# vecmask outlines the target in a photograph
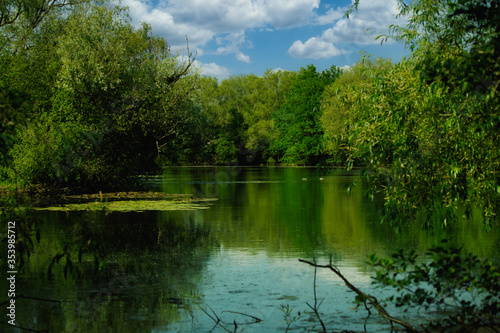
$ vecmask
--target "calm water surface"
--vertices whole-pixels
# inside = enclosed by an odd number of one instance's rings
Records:
[[[401,248],[423,251],[447,235],[455,243],[482,256],[497,256],[499,252],[499,232],[484,233],[480,224],[466,223],[444,231],[424,232],[419,226],[409,225],[398,229],[380,224],[376,203],[364,198],[364,188],[361,183],[348,195],[345,188],[354,180],[354,176],[338,171],[323,172],[313,168],[253,168],[222,167],[218,168],[170,168],[162,176],[143,178],[144,183],[151,190],[216,198],[207,209],[184,211],[114,212],[97,211],[77,212],[40,212],[39,217],[43,222],[41,241],[31,259],[18,275],[17,287],[20,294],[31,297],[17,300],[16,323],[22,327],[53,332],[220,332],[225,330],[215,326],[217,319],[228,329],[249,332],[273,332],[286,330],[285,307],[296,320],[289,325],[292,332],[304,332],[322,328],[307,304],[314,305],[314,268],[298,262],[298,258],[313,259],[326,263],[329,256],[351,282],[362,290],[380,296],[381,290],[371,290],[370,269],[366,264],[367,255],[374,253],[384,257]],[[354,330],[363,331],[365,323],[369,331],[388,331],[388,327],[374,315],[366,321],[366,310],[354,311],[354,295],[331,272],[317,270],[317,300],[321,302],[320,312],[329,331]],[[46,276],[54,256],[61,253],[73,258],[64,278],[66,257],[53,267],[51,280]],[[413,321],[412,314],[394,313],[403,318]],[[82,258],[82,264],[77,263],[79,254]]]

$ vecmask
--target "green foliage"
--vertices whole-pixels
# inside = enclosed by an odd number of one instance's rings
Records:
[[[58,58],[54,56],[55,49],[54,41],[61,30],[61,20],[57,18],[56,13],[61,11],[66,5],[59,1],[7,1],[0,4],[0,111],[2,115],[1,144],[1,166],[3,170],[2,178],[6,177],[9,172],[8,167],[12,162],[12,158],[8,152],[13,146],[17,139],[17,132],[21,126],[25,126],[31,119],[36,117],[40,111],[50,107],[48,103],[58,68]]]
[[[269,146],[275,139],[278,134],[274,126],[273,114],[277,113],[285,102],[286,98],[286,94],[289,90],[297,73],[279,70],[275,71],[267,70],[262,78],[255,77],[249,90],[250,93],[244,98],[242,111],[245,123],[249,125],[245,136],[246,148],[253,150],[260,150],[264,154],[263,159],[267,157],[269,153]]]
[[[472,98],[462,90],[451,90],[442,83],[436,82],[430,85],[421,81],[410,60],[396,65],[373,70],[362,63],[353,69],[363,73],[364,79],[346,86],[330,86],[325,92],[323,104],[324,113],[322,118],[332,154],[345,154],[348,168],[357,163],[371,170],[366,175],[373,185],[372,192],[383,191],[385,199],[385,215],[387,220],[394,222],[411,220],[420,211],[426,224],[436,217],[444,224],[456,219],[460,211],[467,216],[471,216],[473,207],[481,207],[487,222],[492,223],[497,213],[498,194],[494,192],[498,186],[497,172],[498,168],[498,138],[492,126],[497,123],[496,106],[485,99]]]
[[[238,150],[234,141],[229,140],[225,137],[223,137],[218,140],[217,147],[216,146],[217,162],[220,164],[224,164],[237,163],[237,156]]]
[[[394,302],[396,306],[405,308],[422,307],[426,310],[430,308],[447,313],[452,313],[446,318],[441,318],[431,323],[432,326],[447,327],[460,325],[465,329],[475,327],[488,326],[495,323],[499,320],[500,300],[500,268],[498,264],[485,260],[481,260],[475,255],[468,253],[464,253],[461,249],[448,245],[444,242],[439,246],[433,247],[427,253],[428,258],[420,259],[414,252],[406,254],[402,251],[393,255],[392,258],[378,258],[375,254],[370,257],[370,264],[378,270],[373,282],[379,286],[388,286],[394,288],[398,293],[398,297],[391,296],[384,302]]]
[[[73,126],[66,125],[62,126],[48,122],[45,123],[31,124],[22,130],[18,138],[18,142],[13,148],[10,153],[13,159],[12,169],[15,173],[14,177],[19,177],[20,183],[32,184],[33,183],[56,183],[59,177],[66,177],[60,180],[66,180],[69,175],[64,172],[62,166],[66,164],[66,156],[75,157],[71,162],[71,167],[78,167],[82,162],[77,154],[69,154],[75,145],[83,139],[83,135],[78,135],[78,130]]]
[[[325,133],[325,149],[332,155],[334,163],[338,165],[351,165],[357,161],[353,151],[352,141],[356,139],[358,124],[362,118],[364,123],[371,121],[369,114],[365,114],[363,109],[359,109],[358,105],[371,95],[377,94],[372,80],[394,66],[390,61],[381,58],[373,60],[366,56],[363,56],[360,61],[351,68],[340,75],[336,81],[325,88],[322,96],[321,107],[322,113],[320,121]]]
[[[127,168],[121,166],[120,161],[112,161],[115,156],[122,157],[123,150],[118,150],[111,156],[104,147],[111,144],[108,140],[121,140],[115,135],[95,135],[96,132],[73,123],[65,123],[59,124],[49,120],[38,123],[32,123],[21,129],[17,142],[10,151],[13,161],[11,165],[11,178],[15,179],[20,185],[43,184],[51,186],[61,184],[91,186],[98,184],[108,187],[119,186],[126,180],[129,172]],[[129,168],[133,168],[136,158],[128,158]]]
[[[31,47],[16,53],[14,42],[7,39],[9,45],[0,56],[0,64],[3,70],[0,76],[0,91],[5,91],[12,111],[9,115],[24,120],[23,126],[18,126],[14,132],[18,142],[9,153],[13,177],[27,183],[98,185],[112,186],[127,181],[128,176],[155,169],[155,163],[174,132],[177,143],[178,132],[198,123],[188,121],[196,110],[188,100],[196,76],[185,77],[192,62],[181,63],[170,54],[166,40],[152,35],[150,27],[144,24],[139,30],[131,25],[126,9],[108,2],[73,2],[66,12],[56,11],[44,18],[44,23],[29,33]],[[0,27],[7,35],[10,27]],[[16,99],[23,100],[23,104],[15,103]]]
[[[215,151],[216,155],[216,163],[221,164],[236,163],[239,159],[238,152],[240,148],[244,146],[244,134],[247,127],[243,118],[243,109],[242,104],[243,100],[250,92],[250,87],[249,83],[254,80],[254,76],[235,76],[221,82],[218,88],[218,117],[214,119],[215,123],[219,124],[219,128],[216,135],[216,147]]]
[[[295,309],[289,306],[291,305],[287,304],[281,304],[279,308],[283,313],[283,318],[287,324],[287,328],[286,328],[285,332],[288,332],[292,324],[300,319],[301,314],[299,310],[296,316],[293,316],[293,310]]]
[[[213,131],[207,135],[207,152],[213,147],[214,162],[222,164],[239,162],[245,164],[263,162],[270,156],[269,148],[277,135],[274,123],[273,116],[285,101],[285,95],[295,76],[295,72],[275,71],[268,70],[262,78],[254,75],[234,76],[224,80],[219,84],[216,79],[205,77],[199,79],[199,94],[195,100]],[[247,152],[247,156],[240,154],[241,150]]]
[[[340,68],[333,66],[331,69],[318,73],[312,64],[306,68],[302,68],[292,85],[289,92],[286,97],[286,102],[274,116],[275,123],[279,134],[272,147],[274,156],[278,157],[279,161],[290,164],[298,164],[313,165],[318,163],[324,159],[323,138],[323,130],[319,121],[321,115],[320,111],[321,95],[325,87],[334,81],[342,72]]]
[[[1,119],[0,128],[0,180],[3,180],[7,178],[8,168],[5,167],[11,162],[9,155],[9,151],[12,147],[15,141],[15,128],[16,122],[20,120],[16,118],[16,114],[14,108],[12,107],[8,97],[4,93],[0,92],[0,115]]]
[[[472,90],[487,82],[488,86],[496,83],[500,77],[499,53],[500,37],[499,20],[500,4],[496,1],[491,0],[479,1],[466,0],[454,1],[444,0],[434,1],[426,0],[405,4],[400,0],[401,15],[407,15],[410,21],[406,27],[391,26],[392,33],[391,37],[404,42],[409,46],[415,56],[423,79],[431,81],[439,80],[446,83],[451,87],[460,87],[466,82]]]
[[[382,192],[385,199],[384,211],[386,220],[396,223],[406,223],[420,216],[427,227],[438,221],[443,226],[462,217],[469,218],[475,208],[481,209],[487,226],[493,225],[498,219],[500,196],[498,192],[500,164],[498,127],[500,123],[499,102],[498,33],[496,20],[498,4],[490,1],[476,2],[466,0],[457,2],[441,1],[400,2],[401,13],[409,16],[409,24],[405,27],[392,26],[392,37],[407,43],[412,51],[412,56],[393,66],[376,60],[375,65],[365,58],[333,85],[326,89],[323,98],[323,113],[322,120],[328,151],[340,161],[345,160],[348,169],[357,164],[366,168],[365,176],[373,184],[368,194],[372,197],[378,192]]]
[[[87,0],[66,1],[68,0],[5,0],[0,3],[0,54],[4,53],[17,55],[22,54],[33,45],[39,36],[38,31],[46,28],[47,24],[50,25],[53,18],[58,15],[64,15],[65,11],[74,6]]]
[[[57,53],[61,62],[61,68],[57,77],[57,93],[62,93],[65,99],[70,99],[72,108],[66,109],[61,120],[76,120],[82,123],[96,124],[103,119],[108,119],[116,129],[125,131],[138,124],[145,126],[151,125],[154,118],[172,107],[170,99],[162,98],[170,95],[172,89],[171,84],[177,80],[177,64],[170,54],[166,43],[163,39],[152,36],[150,26],[144,25],[136,31],[131,24],[127,12],[124,8],[110,4],[100,5],[89,4],[77,7],[68,19],[64,32],[59,38]]]

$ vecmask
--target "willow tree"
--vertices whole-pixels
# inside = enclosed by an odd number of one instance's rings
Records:
[[[359,114],[371,114],[371,120],[361,118],[354,120],[357,131],[350,142],[354,154],[361,159],[366,166],[376,171],[379,188],[383,191],[386,199],[386,211],[390,220],[407,221],[418,212],[423,212],[427,223],[432,216],[445,225],[461,215],[470,216],[475,208],[479,208],[488,226],[497,220],[500,204],[500,158],[498,148],[499,144],[500,108],[498,89],[500,82],[500,33],[498,16],[500,4],[496,1],[448,0],[427,1],[399,2],[402,15],[407,15],[408,21],[407,26],[390,26],[390,35],[379,38],[394,38],[406,44],[411,50],[411,55],[392,70],[374,77],[371,84],[377,88],[371,93],[360,91],[356,100]]]

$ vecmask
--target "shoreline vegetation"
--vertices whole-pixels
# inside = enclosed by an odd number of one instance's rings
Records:
[[[380,37],[383,42],[391,39],[406,45],[412,54],[397,63],[365,54],[347,70],[336,66],[320,71],[313,64],[296,71],[268,70],[261,76],[251,74],[232,76],[223,80],[201,75],[195,64],[196,54],[191,53],[186,37],[187,56],[181,59],[171,52],[167,40],[154,34],[149,24],[133,27],[127,9],[109,1],[80,0],[71,2],[41,0],[40,10],[26,11],[26,6],[34,5],[23,0],[7,8],[0,25],[0,180],[14,183],[18,186],[44,184],[53,187],[122,190],[136,175],[158,173],[165,167],[177,165],[235,165],[242,166],[277,165],[339,166],[349,170],[360,168],[362,177],[370,183],[367,197],[382,196],[384,222],[403,225],[424,214],[424,228],[444,227],[462,218],[455,213],[463,206],[468,219],[478,208],[487,227],[497,226],[500,213],[499,91],[500,81],[498,3],[494,1],[478,2],[467,0],[458,2],[438,1],[398,2],[401,15],[408,16],[407,26],[391,26],[388,34]],[[355,1],[346,16],[355,11],[359,1]]]
[[[396,63],[364,54],[348,71],[334,65],[320,72],[312,64],[297,71],[268,70],[262,75],[237,75],[221,81],[199,74],[186,36],[187,57],[181,58],[171,52],[167,40],[155,34],[147,23],[135,28],[126,8],[110,0],[19,0],[0,3],[0,180],[12,185],[0,187],[1,219],[10,222],[24,204],[33,206],[95,204],[95,209],[107,208],[125,201],[144,204],[142,209],[158,209],[157,204],[180,204],[185,209],[208,208],[211,199],[134,191],[135,183],[130,181],[138,175],[159,173],[167,166],[212,164],[233,166],[278,165],[343,166],[347,171],[360,168],[359,174],[368,184],[365,195],[371,199],[383,197],[382,222],[404,229],[411,222],[427,230],[445,229],[479,211],[486,229],[499,228],[500,208],[500,1],[446,0],[397,1],[401,16],[407,16],[407,26],[389,26],[389,34],[378,37],[383,43],[390,39],[404,44],[412,54]],[[420,266],[413,255],[394,254],[391,259],[373,259],[379,283],[397,288],[402,295],[387,301],[410,306],[436,304],[437,296],[415,286],[415,282],[444,284],[453,295],[459,285],[488,295],[482,303],[458,302],[459,315],[436,323],[442,331],[471,326],[498,327],[500,273],[498,266],[451,248],[440,247],[429,251],[439,263]],[[25,216],[17,244],[21,265],[41,238],[33,212],[19,212]],[[53,258],[51,267],[66,257],[65,276],[74,268],[69,247]],[[81,249],[93,242],[98,270],[100,251],[95,239],[88,238]],[[359,1],[355,0],[345,16],[355,12]]]
[[[201,198],[191,194],[170,194],[146,190],[124,191],[89,191],[89,189],[67,188],[53,188],[38,186],[28,186],[17,190],[11,185],[2,185],[0,188],[0,199],[4,200],[10,197],[14,197],[18,199],[21,206],[26,205],[35,209],[50,209],[57,210],[57,206],[62,209],[65,207],[77,210],[85,209],[86,206],[78,207],[80,205],[96,203],[104,204],[112,202],[121,201],[131,202],[134,201],[166,201],[174,203],[197,203],[208,202],[216,200],[215,198]],[[91,207],[87,206],[90,210]]]

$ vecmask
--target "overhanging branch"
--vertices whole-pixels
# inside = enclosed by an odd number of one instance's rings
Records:
[[[380,316],[391,323],[395,323],[400,325],[404,327],[408,332],[413,333],[419,332],[406,322],[397,318],[390,316],[383,306],[379,303],[375,297],[369,295],[364,293],[356,287],[349,282],[341,273],[339,269],[333,265],[331,256],[329,265],[320,265],[313,262],[307,260],[299,259],[299,261],[310,265],[316,268],[325,268],[329,269],[342,279],[347,287],[353,291],[358,295],[362,297],[372,305],[376,309]]]

